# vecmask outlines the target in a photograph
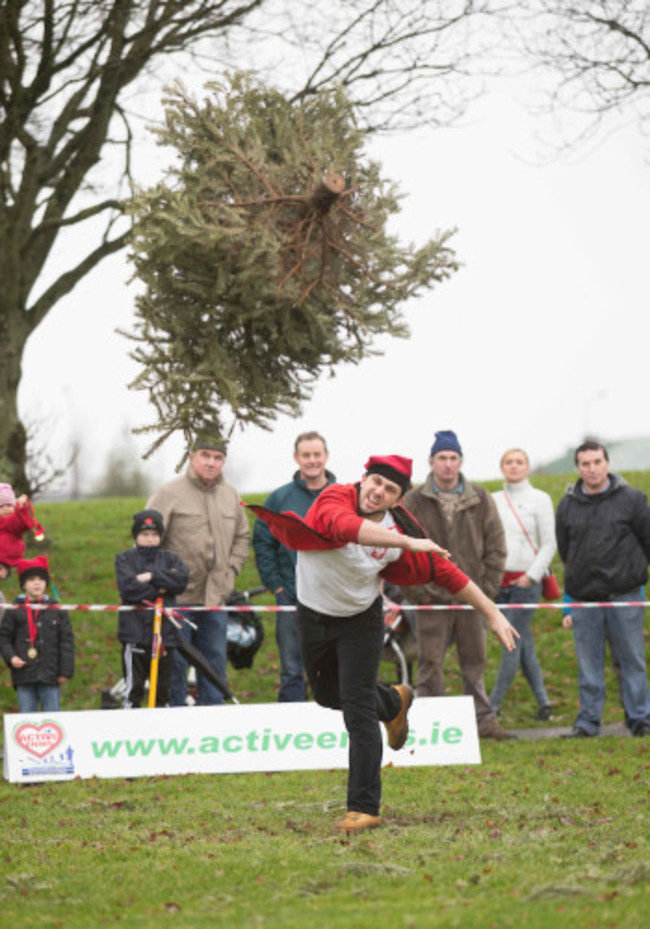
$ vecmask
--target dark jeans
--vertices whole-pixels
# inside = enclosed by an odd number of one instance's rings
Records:
[[[151,660],[151,643],[125,643],[123,647],[123,653],[122,657],[126,691],[124,699],[124,709],[141,708],[145,694],[145,685],[150,676]],[[169,705],[170,684],[172,661],[171,649],[160,653],[158,664],[158,674],[156,690],[156,707],[164,707]],[[147,696],[146,705],[149,705]]]
[[[278,697],[279,702],[304,702],[306,698],[306,692],[303,667],[296,615],[296,611],[277,611],[276,616],[276,639],[281,663],[280,686]],[[284,591],[276,595],[276,602],[278,606],[296,605],[296,601]]]
[[[227,613],[222,610],[194,611],[190,608],[185,607],[177,609],[198,626],[194,630],[184,622],[179,632],[201,652],[210,663],[223,683],[227,686]],[[186,706],[187,698],[187,672],[190,664],[176,647],[173,651],[173,662],[171,678],[170,706]],[[197,705],[201,706],[225,704],[225,698],[221,690],[197,671]]]
[[[297,616],[303,661],[314,698],[322,706],[343,711],[344,722],[349,735],[349,759],[347,809],[378,816],[381,797],[381,763],[383,747],[379,721],[388,721],[396,716],[401,706],[399,694],[393,687],[377,683],[384,636],[382,600],[378,598],[365,612],[342,618],[321,614],[299,603]]]

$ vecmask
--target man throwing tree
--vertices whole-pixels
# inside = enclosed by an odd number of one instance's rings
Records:
[[[384,629],[380,582],[382,578],[403,586],[435,580],[485,615],[489,626],[506,648],[513,649],[515,631],[503,615],[469,578],[449,561],[447,553],[425,536],[418,523],[399,502],[410,485],[412,461],[397,455],[370,457],[360,483],[326,486],[303,519],[292,513],[277,514],[260,507],[251,507],[283,544],[298,551],[297,565],[298,625],[305,669],[316,701],[323,706],[342,710],[349,739],[347,814],[335,827],[341,832],[356,833],[380,825],[382,739],[378,722],[385,724],[389,746],[395,751],[403,747],[408,735],[408,714],[414,691],[406,684],[389,686],[378,683]]]

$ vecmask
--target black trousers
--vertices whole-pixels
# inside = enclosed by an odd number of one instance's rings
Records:
[[[343,710],[344,722],[349,735],[349,760],[347,809],[378,816],[381,797],[382,740],[379,722],[393,719],[400,710],[401,703],[399,695],[393,687],[377,683],[384,637],[384,629],[382,601],[379,597],[365,612],[344,618],[334,617],[319,613],[298,602],[297,617],[303,662],[315,700],[320,706]]]
[[[124,676],[127,689],[124,700],[124,709],[140,708],[145,694],[145,686],[149,677],[151,661],[151,643],[128,643],[123,645],[123,651],[122,655]],[[172,649],[163,649],[159,657],[156,699],[156,707],[164,707],[169,705],[170,686],[172,662]]]

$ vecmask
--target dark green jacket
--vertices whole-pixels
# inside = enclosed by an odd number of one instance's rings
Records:
[[[424,484],[407,492],[403,501],[404,506],[412,513],[424,529],[428,537],[451,553],[451,559],[489,598],[494,599],[499,588],[505,565],[507,550],[503,526],[495,503],[490,493],[479,485],[466,480],[460,475],[463,486],[460,502],[449,525],[444,515],[438,493],[434,488],[433,477],[429,474]],[[417,604],[447,604],[454,599],[451,593],[432,583],[421,587],[408,587],[408,600]]]
[[[282,587],[289,598],[295,603],[296,595],[295,569],[297,553],[287,548],[274,537],[264,520],[259,519],[255,522],[252,539],[257,569],[263,584],[272,592]],[[303,518],[324,487],[314,491],[308,488],[299,471],[295,471],[292,481],[278,488],[269,495],[264,504],[266,508],[278,513],[292,511]],[[335,476],[326,470],[327,486],[335,481]]]

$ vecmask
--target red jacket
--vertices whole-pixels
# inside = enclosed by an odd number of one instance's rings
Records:
[[[23,535],[32,528],[33,522],[28,511],[27,507],[17,506],[13,513],[0,518],[0,563],[10,566],[14,566],[24,557],[25,545],[23,541]]]
[[[349,543],[358,544],[358,534],[364,518],[358,511],[358,485],[331,484],[322,491],[303,518],[292,512],[277,513],[257,505],[247,505],[255,514],[266,522],[274,536],[289,549],[296,550],[326,550],[342,547]],[[469,578],[451,562],[435,553],[411,552],[404,550],[400,558],[384,569],[380,576],[392,583],[402,586],[417,585],[433,581],[454,594],[467,585]],[[399,531],[403,534],[418,538],[425,538],[425,533],[412,515],[402,506],[398,504],[390,510]]]

